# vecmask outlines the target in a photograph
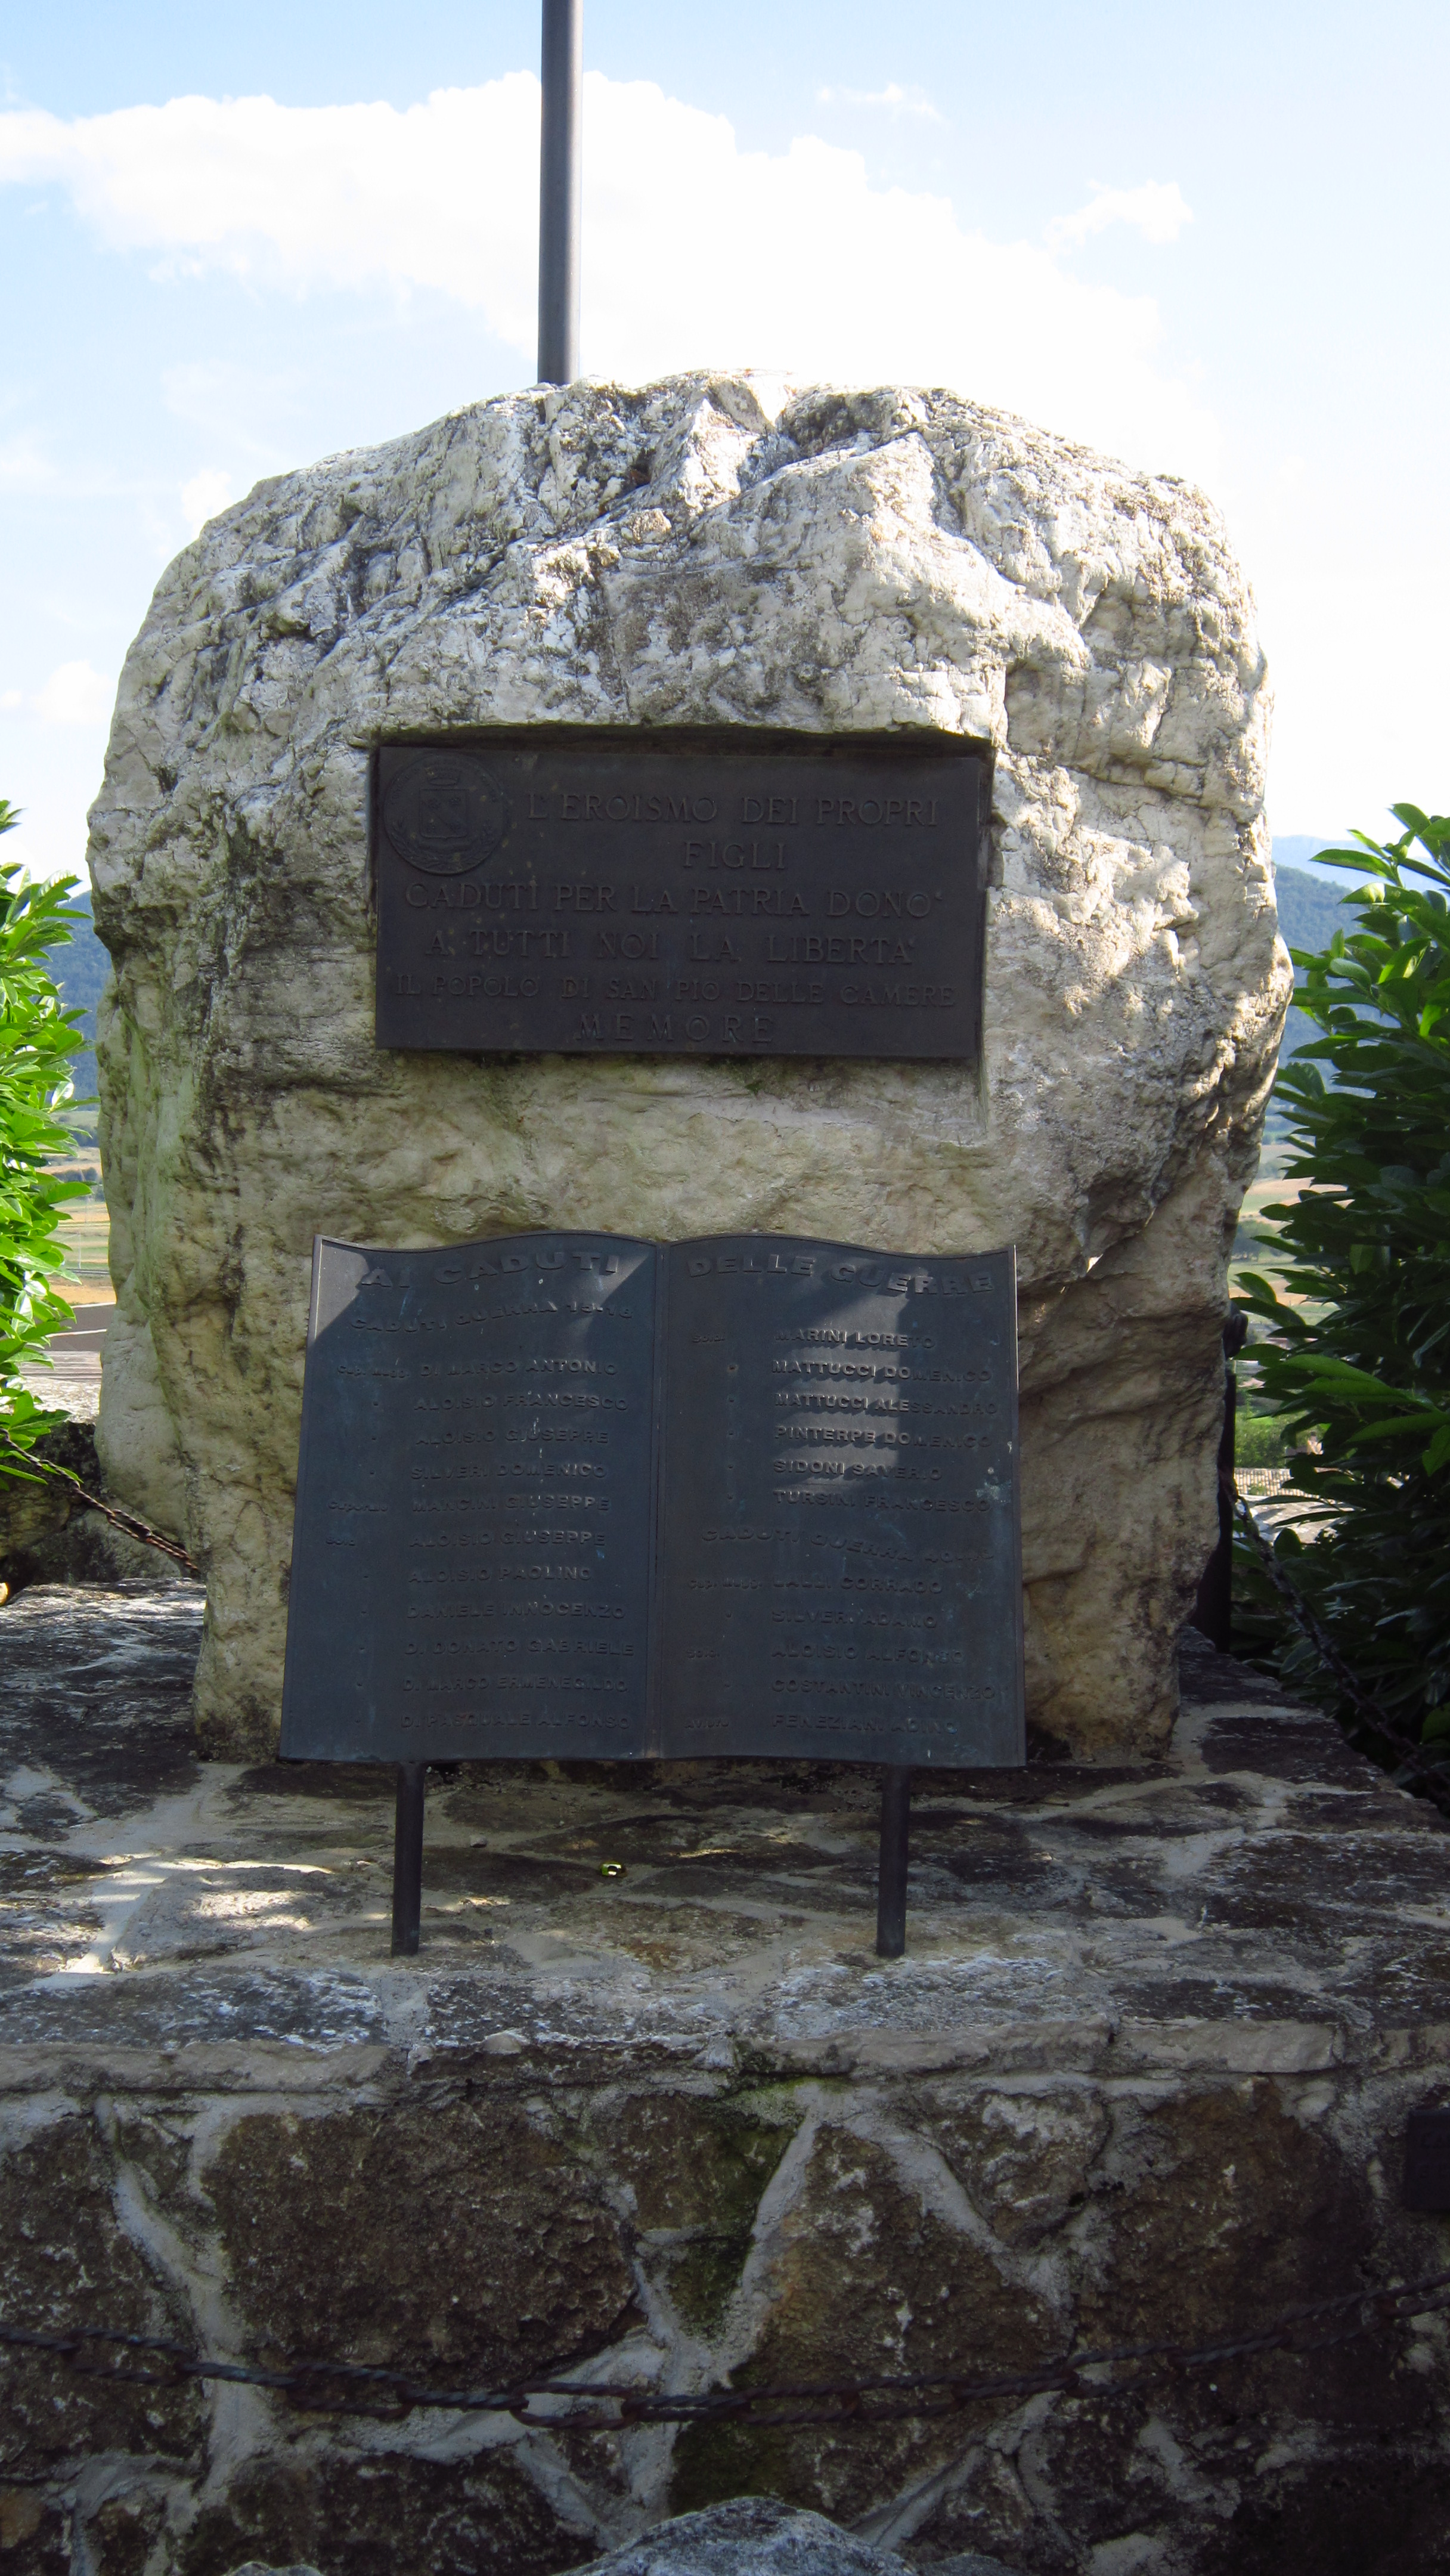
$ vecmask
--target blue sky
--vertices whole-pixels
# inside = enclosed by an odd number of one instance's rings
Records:
[[[742,0],[729,9],[586,0],[586,368],[631,377],[695,363],[753,363],[796,375],[940,381],[1204,486],[1224,511],[1255,586],[1278,699],[1270,816],[1283,835],[1379,828],[1392,798],[1450,806],[1444,599],[1450,586],[1450,506],[1437,423],[1448,413],[1444,198],[1432,115],[1450,76],[1450,13],[1421,5],[1148,7],[979,6]],[[0,217],[7,353],[0,408],[5,617],[0,622],[0,792],[28,810],[15,850],[39,870],[78,865],[119,664],[160,570],[202,517],[267,473],[400,431],[532,376],[537,5],[252,5],[244,12],[62,3],[0,33]]]

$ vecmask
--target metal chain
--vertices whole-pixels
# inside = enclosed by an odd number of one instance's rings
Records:
[[[308,2412],[374,2416],[419,2408],[510,2415],[532,2430],[612,2432],[639,2425],[727,2420],[774,2428],[930,2420],[981,2402],[1079,2390],[1090,2372],[1094,2397],[1131,2393],[1153,2362],[1182,2375],[1277,2350],[1311,2354],[1450,2307],[1450,2269],[1394,2287],[1357,2291],[1288,2309],[1258,2331],[1235,2333],[1193,2348],[1169,2339],[1074,2351],[1026,2371],[976,2380],[957,2372],[935,2372],[670,2394],[551,2376],[523,2378],[502,2389],[445,2389],[417,2384],[405,2372],[317,2356],[274,2369],[198,2355],[175,2341],[104,2327],[78,2327],[59,2335],[0,2323],[0,2346],[59,2357],[81,2374],[147,2387],[206,2380],[253,2385],[293,2398]],[[113,2347],[119,2356],[152,2355],[167,2365],[162,2370],[131,2370],[88,2355],[90,2347]],[[577,2401],[561,2409],[530,2412],[535,2398]],[[1333,2332],[1306,2336],[1304,2328],[1332,2319],[1344,2320]]]
[[[49,1476],[66,1482],[84,1505],[96,1511],[124,1534],[160,1552],[194,1576],[199,1576],[202,1570],[197,1560],[183,1545],[163,1535],[138,1515],[116,1507],[87,1489],[78,1475],[58,1462],[41,1457],[36,1451],[23,1448],[6,1432],[0,1431],[0,1448],[25,1462],[22,1468],[9,1471],[25,1479]]]

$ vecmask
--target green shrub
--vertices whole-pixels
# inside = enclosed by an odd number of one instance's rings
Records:
[[[1235,1462],[1242,1467],[1277,1467],[1284,1464],[1291,1444],[1285,1423],[1279,1416],[1257,1413],[1241,1406],[1236,1416],[1235,1435]]]
[[[67,1201],[87,1195],[85,1182],[58,1179],[47,1165],[71,1147],[71,1061],[83,1044],[77,1013],[65,1011],[44,957],[69,936],[66,901],[78,880],[33,885],[15,862],[0,862],[0,1475],[27,1475],[26,1456],[39,1436],[65,1418],[40,1404],[19,1376],[21,1365],[41,1358],[47,1336],[71,1323],[71,1307],[56,1293],[55,1276],[64,1259],[57,1233]],[[13,828],[19,816],[0,799],[0,834]]]
[[[1288,1174],[1309,1184],[1294,1202],[1270,1206],[1275,1280],[1249,1273],[1239,1282],[1254,1329],[1258,1382],[1294,1442],[1317,1432],[1318,1454],[1295,1448],[1290,1472],[1305,1518],[1275,1538],[1274,1559],[1320,1632],[1315,1644],[1272,1583],[1246,1530],[1235,1547],[1236,1642],[1365,1736],[1368,1706],[1384,1715],[1384,1741],[1450,1739],[1450,903],[1450,820],[1397,805],[1402,838],[1321,853],[1324,860],[1367,880],[1342,900],[1347,922],[1322,953],[1294,952],[1305,976],[1296,999],[1319,1033],[1279,1074],[1274,1093],[1289,1135]]]

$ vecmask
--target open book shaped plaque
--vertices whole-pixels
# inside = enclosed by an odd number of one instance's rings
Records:
[[[724,1235],[664,1246],[605,1234],[546,1232],[410,1253],[317,1240],[307,1349],[281,1749],[289,1757],[417,1763],[491,1758],[810,1757],[922,1768],[1021,1764],[1024,1756],[1013,1253],[926,1258],[788,1236]]]

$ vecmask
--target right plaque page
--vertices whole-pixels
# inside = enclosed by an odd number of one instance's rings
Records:
[[[652,1739],[667,1756],[807,1756],[923,1766],[1017,1765],[1024,1760],[1016,1385],[1015,1258],[1010,1250],[972,1257],[914,1257],[791,1237],[734,1235],[675,1245],[668,1253],[659,1592]]]

